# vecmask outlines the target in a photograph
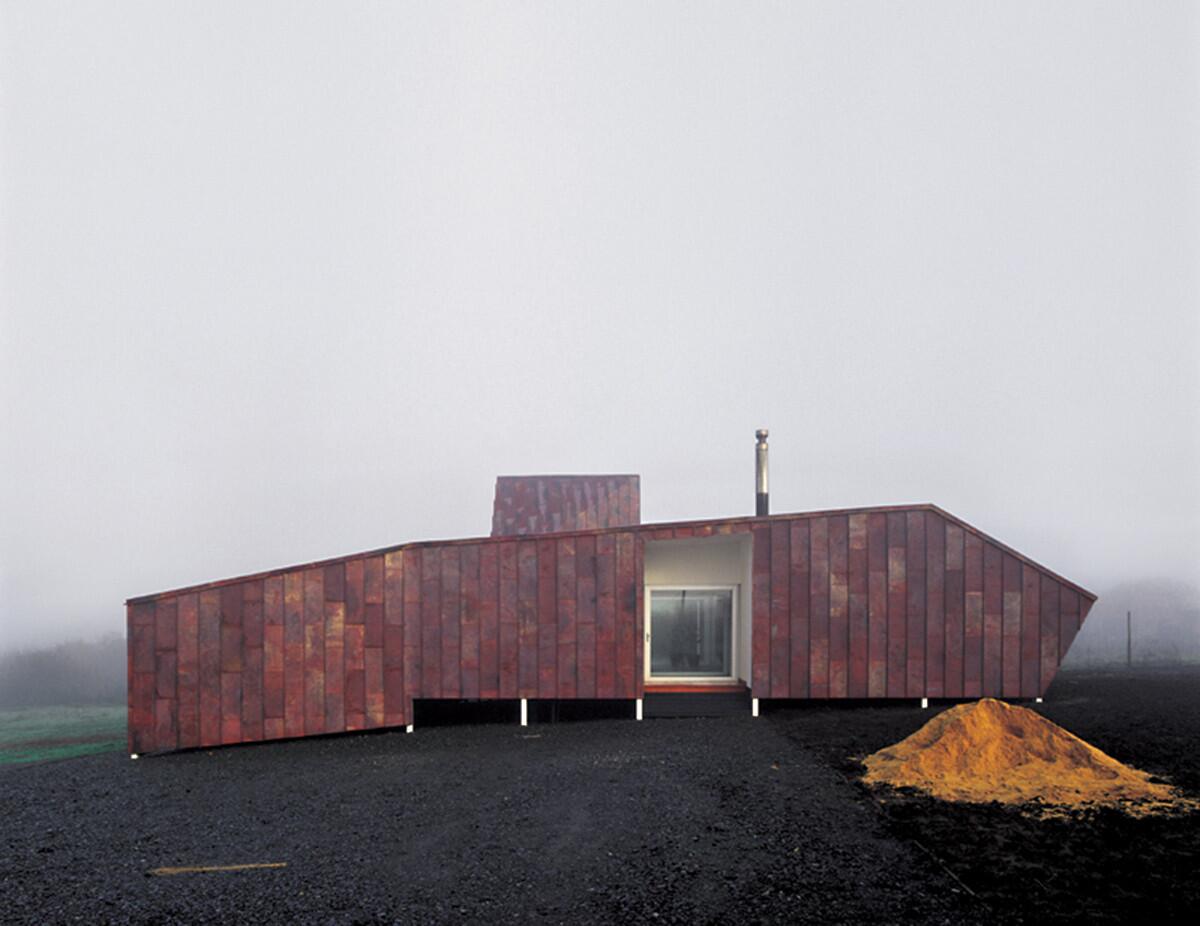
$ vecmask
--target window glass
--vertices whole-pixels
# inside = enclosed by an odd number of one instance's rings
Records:
[[[683,589],[679,590],[651,590],[650,612],[651,618],[651,647],[650,676],[693,677],[732,677],[732,640],[733,594],[731,589]]]

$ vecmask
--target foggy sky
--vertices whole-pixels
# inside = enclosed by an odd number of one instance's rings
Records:
[[[1091,590],[1144,574],[1195,580],[1200,551],[1200,83],[1197,6],[1186,3],[736,3],[1,3],[0,19],[0,649],[122,628],[128,596],[412,540],[487,534],[494,476],[536,472],[640,472],[646,521],[752,513],[754,428],[770,427],[773,512],[932,501]]]

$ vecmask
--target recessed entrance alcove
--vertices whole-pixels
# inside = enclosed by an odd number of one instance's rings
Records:
[[[750,677],[751,639],[750,600],[752,543],[747,533],[683,539],[645,542],[645,662],[643,667],[647,688],[695,688],[700,691],[715,686],[746,686]]]

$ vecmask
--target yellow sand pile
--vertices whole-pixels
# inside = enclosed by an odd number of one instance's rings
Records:
[[[1197,807],[1197,803],[1184,798],[1172,786],[1152,782],[1146,773],[1123,764],[1031,710],[988,698],[946,710],[907,738],[864,759],[866,782],[921,789],[942,800],[968,802],[1039,803],[1069,807],[1102,804],[1116,805],[1136,813]]]

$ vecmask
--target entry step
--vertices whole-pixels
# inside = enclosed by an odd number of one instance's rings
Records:
[[[747,687],[735,690],[724,689],[717,691],[694,690],[690,691],[653,691],[647,687],[643,697],[643,717],[648,718],[712,717],[743,714],[749,715],[751,708],[751,695]]]

